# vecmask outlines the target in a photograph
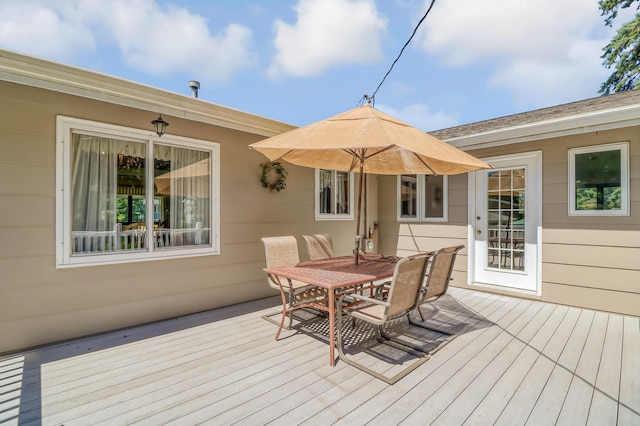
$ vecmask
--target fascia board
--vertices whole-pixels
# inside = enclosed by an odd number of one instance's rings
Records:
[[[295,126],[208,102],[188,96],[137,83],[107,75],[19,54],[0,49],[0,80],[21,84],[101,101],[195,121],[268,137],[292,130]]]
[[[623,107],[587,113],[556,119],[548,120],[480,133],[453,138],[444,140],[448,143],[458,148],[466,150],[488,148],[559,137],[640,125],[640,105],[633,105]]]

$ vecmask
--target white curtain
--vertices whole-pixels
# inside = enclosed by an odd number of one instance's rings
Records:
[[[121,141],[108,138],[77,134],[73,134],[72,141],[72,173],[71,177],[72,189],[72,231],[112,231],[117,220],[116,213],[117,173],[117,155],[122,145]]]
[[[332,204],[331,192],[332,182],[332,172],[327,170],[319,169],[319,189],[320,187],[319,199],[320,213],[333,213]]]
[[[210,152],[181,148],[171,147],[170,152],[171,169],[170,212],[170,229],[194,229],[199,222],[203,228],[209,228],[210,222]],[[205,231],[204,239],[196,242],[195,233],[176,233],[172,242],[173,246],[180,245],[209,244],[209,233]]]
[[[349,196],[348,192],[349,184],[349,177],[348,173],[344,172],[336,172],[336,207],[336,213],[341,214],[348,213],[348,200]]]

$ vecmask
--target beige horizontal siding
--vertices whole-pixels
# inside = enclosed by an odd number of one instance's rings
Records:
[[[618,292],[624,292],[634,294],[640,294],[640,269],[634,269],[636,270],[607,268],[585,265],[573,265],[550,263],[544,263],[542,272],[545,281],[552,282],[557,285],[563,285],[579,287],[602,289]]]
[[[545,244],[543,246],[543,263],[550,263],[619,269],[639,270],[640,265],[637,259],[640,259],[640,247],[633,248],[604,246],[591,246],[568,244]]]
[[[608,229],[557,229],[545,228],[543,231],[543,242],[550,244],[564,244],[569,242],[576,245],[617,247],[638,248],[640,245],[640,229],[633,226],[623,227],[618,224],[610,224]]]
[[[601,289],[563,285],[558,284],[544,280],[543,284],[544,288],[544,296],[545,300],[554,300],[555,303],[592,309],[619,313],[629,315],[640,316],[640,294],[636,293],[621,292]]]
[[[147,261],[123,264],[55,269],[55,241],[56,115],[62,115],[151,131],[150,121],[157,117],[150,112],[0,81],[0,92],[4,109],[0,121],[0,205],[6,206],[0,228],[0,353],[27,347],[162,319],[272,295],[264,274],[264,251],[259,239],[264,236],[293,235],[298,238],[301,259],[305,257],[301,234],[327,232],[333,235],[337,253],[351,253],[356,221],[314,221],[313,169],[288,166],[287,189],[281,192],[270,192],[261,186],[262,163],[267,159],[247,146],[265,137],[219,127],[169,115],[162,115],[170,123],[169,134],[220,143],[220,235],[221,255]]]

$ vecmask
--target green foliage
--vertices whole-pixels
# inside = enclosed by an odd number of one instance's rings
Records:
[[[605,16],[605,24],[611,27],[613,21],[617,16],[618,10],[630,7],[636,0],[600,0],[599,3],[600,10],[602,11],[602,16]]]
[[[146,209],[146,200],[141,196],[135,196],[131,197],[131,205],[129,205],[129,200],[128,196],[119,196],[117,199],[117,205],[116,209],[117,213],[117,221],[121,223],[129,223],[128,217],[129,209],[130,207],[132,211],[132,222],[141,222],[145,221]]]
[[[621,210],[622,201],[621,194],[622,194],[621,187],[604,188],[602,199],[602,204],[598,204],[598,188],[590,187],[592,188],[580,188],[576,189],[576,210]]]
[[[614,68],[613,72],[601,86],[598,92],[605,94],[621,92],[640,88],[640,14],[636,14],[635,18],[621,27],[608,45],[603,48],[604,54],[600,57],[604,60],[603,65],[607,68]],[[612,26],[613,20],[618,16],[618,11],[629,7],[640,0],[600,0],[599,6],[607,26]],[[640,8],[640,3],[636,8]]]

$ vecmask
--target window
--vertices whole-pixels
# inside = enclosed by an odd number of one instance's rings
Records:
[[[162,139],[144,131],[65,117],[58,117],[57,194],[63,194],[57,198],[57,266],[63,266],[114,263],[159,258],[213,254],[218,252],[218,238],[219,209],[218,204],[219,146],[213,143],[164,135]]]
[[[576,148],[569,149],[569,215],[585,215],[620,216],[629,215],[629,175],[628,142]]]
[[[316,220],[352,220],[354,216],[353,213],[353,190],[354,186],[353,181],[353,173],[339,171],[320,169],[315,169],[316,207]]]
[[[447,198],[448,190],[447,186],[448,180],[446,176],[430,175],[399,175],[398,180],[398,221],[430,222],[447,221],[448,211],[447,212],[448,204]]]

